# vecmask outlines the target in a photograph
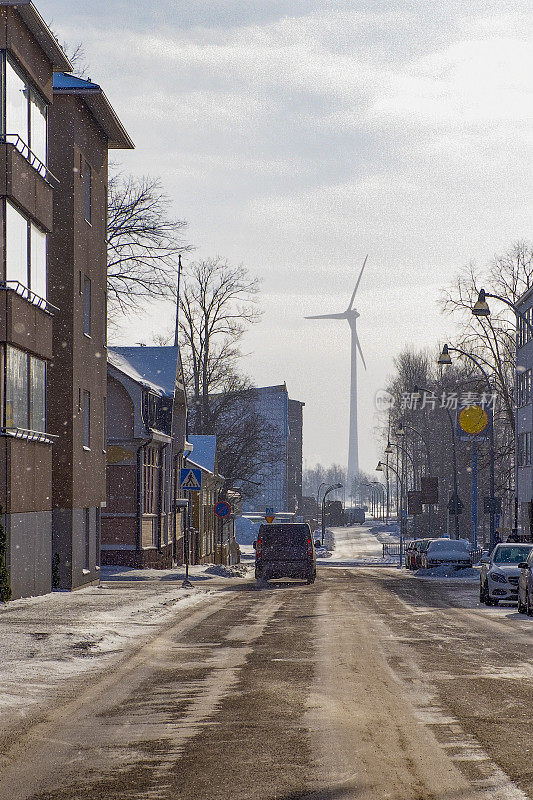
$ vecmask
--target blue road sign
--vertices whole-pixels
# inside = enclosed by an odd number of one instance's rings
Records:
[[[201,469],[196,469],[182,468],[180,478],[180,489],[185,490],[200,491],[202,487],[202,473]]]
[[[223,518],[228,517],[231,513],[231,507],[229,503],[225,501],[219,501],[215,506],[214,510],[216,516]]]

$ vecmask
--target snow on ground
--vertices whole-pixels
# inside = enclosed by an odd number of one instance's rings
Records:
[[[443,564],[437,567],[426,569],[419,569],[414,573],[415,577],[424,578],[442,579],[442,578],[468,581],[477,583],[479,580],[479,570],[472,568],[456,568],[452,565]]]
[[[16,600],[0,606],[0,732],[13,722],[23,719],[67,679],[105,667],[137,642],[155,632],[158,627],[178,611],[194,607],[216,597],[223,577],[248,578],[251,568],[243,565],[228,567],[204,565],[190,568],[190,578],[194,588],[186,590],[180,586],[185,576],[184,568],[169,570],[138,570],[116,567],[102,567],[102,584],[71,592],[56,592],[40,597]]]
[[[383,556],[383,543],[394,542],[398,541],[396,526],[370,520],[364,524],[345,527],[333,527],[326,530],[325,540],[326,550],[317,549],[317,563],[326,566],[397,566],[399,560],[397,556]],[[314,538],[320,538],[321,531],[317,530]]]

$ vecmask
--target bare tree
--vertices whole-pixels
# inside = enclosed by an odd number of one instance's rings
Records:
[[[241,354],[239,346],[246,328],[259,320],[261,312],[257,305],[258,279],[251,276],[243,265],[234,266],[219,257],[192,263],[185,269],[180,296],[180,333],[184,346],[184,365],[189,375],[191,396],[197,409],[195,423],[200,432],[206,433],[211,423],[209,396],[220,392],[239,391],[246,387],[239,384],[239,377],[235,370],[235,364]]]
[[[219,469],[226,481],[226,488],[241,481],[243,494],[253,496],[256,490],[255,486],[265,471],[280,459],[278,436],[274,429],[257,409],[255,390],[248,379],[239,372],[238,363],[241,356],[240,343],[247,327],[258,321],[262,313],[257,304],[259,280],[251,276],[245,266],[229,264],[225,259],[218,257],[192,263],[185,268],[180,294],[180,314],[179,333],[189,401],[189,424],[191,432],[202,434],[216,434],[219,456]]]
[[[145,177],[141,178],[127,177],[117,174],[109,180],[107,241],[108,259],[108,275],[107,282],[111,317],[118,312],[126,313],[138,307],[147,300],[173,296],[175,292],[177,261],[178,255],[192,249],[182,241],[187,222],[171,218],[169,213],[170,201],[162,189],[159,179]]]

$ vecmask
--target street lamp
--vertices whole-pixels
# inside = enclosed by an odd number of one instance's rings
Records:
[[[490,504],[490,550],[492,551],[496,543],[495,538],[495,461],[494,428],[492,421],[489,430],[489,492],[490,496],[489,500]],[[490,393],[492,393],[492,385],[486,371],[472,354],[459,348],[450,347],[445,345],[437,363],[452,364],[449,352],[456,352],[472,361],[482,374],[488,387]],[[476,523],[475,527],[477,529],[477,509],[473,510],[476,515],[474,519]],[[477,540],[477,530],[475,529],[474,534]],[[448,360],[441,361],[441,359],[447,357]],[[477,449],[474,456],[477,458]],[[477,541],[473,542],[476,546]]]
[[[459,539],[458,497],[457,457],[456,449],[455,426],[449,409],[444,407],[450,426],[452,446],[452,459],[453,481],[453,488],[455,501],[454,506],[454,520],[455,538]],[[413,395],[413,399],[421,399],[422,395],[422,391],[428,394],[435,396],[433,391],[415,384]]]
[[[400,539],[399,566],[400,570],[402,568],[403,554],[404,530],[403,500],[404,494],[402,477],[396,469],[390,465],[388,466],[396,475],[401,488],[401,496],[399,510]],[[381,461],[379,461],[375,471],[381,471],[384,469]]]
[[[390,440],[388,440],[387,445],[384,451],[385,454],[389,455],[393,453],[393,449]]]
[[[330,492],[343,487],[342,483],[338,483],[330,486],[325,492],[322,501],[322,532],[321,541],[322,545],[324,544],[325,532],[325,501],[327,496]]]

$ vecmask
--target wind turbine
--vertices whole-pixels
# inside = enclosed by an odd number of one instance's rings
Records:
[[[368,257],[368,254],[364,260],[363,265],[356,283],[350,302],[346,311],[341,313],[309,316],[304,318],[309,319],[342,319],[348,321],[351,331],[351,376],[350,399],[349,444],[347,480],[347,491],[351,492],[353,479],[357,477],[359,472],[358,449],[357,404],[357,352],[358,350],[363,364],[366,371],[366,365],[357,333],[356,322],[360,315],[353,307],[354,301]]]

